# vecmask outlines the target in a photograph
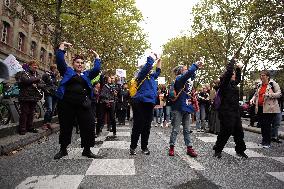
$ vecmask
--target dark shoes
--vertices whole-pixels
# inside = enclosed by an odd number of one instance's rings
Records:
[[[28,129],[27,132],[36,133],[38,133],[38,129],[32,128],[33,129]]]
[[[239,156],[247,159],[249,157],[243,152],[239,153],[236,154]]]
[[[150,152],[147,147],[146,149],[142,150],[142,153],[146,155],[150,155]]]
[[[130,151],[129,154],[132,155],[136,155],[136,153],[135,149],[131,149],[130,147]]]
[[[220,152],[216,152],[215,150],[214,157],[221,158],[222,157],[222,153]]]
[[[271,142],[279,143],[283,143],[282,142],[279,138],[271,138]]]
[[[82,156],[88,157],[89,158],[100,159],[103,157],[94,154],[90,151],[92,150],[86,150],[84,149],[82,153]]]
[[[60,150],[54,157],[55,161],[57,159],[61,159],[63,157],[68,155],[68,154],[67,150]]]

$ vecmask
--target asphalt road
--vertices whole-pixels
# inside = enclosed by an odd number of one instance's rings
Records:
[[[225,148],[221,159],[214,158],[212,148],[216,139],[216,135],[205,133],[192,133],[192,138],[193,144],[199,156],[196,158],[192,158],[186,155],[186,149],[184,145],[182,131],[179,135],[176,147],[176,156],[172,157],[168,157],[168,144],[171,128],[152,127],[149,143],[149,148],[152,153],[148,156],[141,153],[138,146],[136,156],[129,156],[129,150],[130,134],[131,130],[129,126],[120,126],[117,133],[119,136],[115,139],[111,137],[111,133],[105,131],[103,136],[98,138],[97,145],[91,151],[105,157],[102,159],[93,159],[81,158],[80,137],[77,133],[73,135],[72,143],[69,147],[69,156],[60,160],[53,160],[53,157],[59,149],[58,140],[58,133],[43,139],[9,155],[0,157],[0,188],[3,189],[17,188],[21,189],[30,188],[78,188],[82,189],[95,188],[207,188],[263,188],[267,189],[272,188],[283,188],[284,180],[284,157],[283,144],[272,144],[272,148],[268,149],[264,149],[257,145],[261,140],[261,135],[245,131],[245,138],[247,149],[248,159],[243,159],[235,155],[233,138],[230,139]]]

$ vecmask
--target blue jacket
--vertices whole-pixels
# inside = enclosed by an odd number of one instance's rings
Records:
[[[74,70],[73,68],[69,67],[65,61],[64,57],[65,51],[58,49],[56,53],[56,60],[57,68],[61,76],[63,77],[56,92],[56,96],[60,99],[63,99],[64,94],[65,90],[65,86],[68,81],[74,76],[77,74]],[[81,77],[86,81],[91,92],[90,97],[93,97],[94,94],[93,93],[91,81],[93,79],[99,74],[101,66],[101,62],[100,59],[95,59],[93,63],[94,63],[94,66],[91,70],[87,70],[82,73],[81,72]]]
[[[155,72],[150,74],[148,78],[143,82],[137,91],[133,99],[134,102],[148,102],[154,104],[156,104],[157,96],[157,92],[158,88],[156,80],[160,74],[161,70],[160,68],[156,68],[156,70]],[[148,74],[151,70],[153,66],[154,60],[151,56],[147,57],[147,62],[138,74],[137,79],[138,79],[138,83],[142,82],[145,77],[147,77]]]
[[[195,111],[194,110],[191,99],[191,95],[192,85],[190,88],[189,82],[187,82],[188,79],[193,77],[195,76],[195,72],[198,68],[199,67],[195,64],[193,64],[188,70],[187,72],[176,77],[175,83],[174,84],[174,88],[176,92],[177,95],[183,88],[185,85],[185,88],[181,93],[177,100],[174,103],[173,101],[172,109],[175,110],[182,112],[186,112],[190,113]]]

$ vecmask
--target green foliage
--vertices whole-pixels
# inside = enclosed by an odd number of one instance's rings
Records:
[[[53,34],[54,42],[54,47],[63,40],[70,42],[74,45],[72,53],[80,53],[92,59],[88,53],[88,49],[95,49],[100,55],[103,62],[103,70],[111,70],[113,74],[117,68],[127,69],[127,74],[132,75],[135,69],[136,62],[137,60],[149,46],[146,40],[146,36],[141,27],[138,25],[143,19],[141,12],[136,8],[134,0],[122,0],[118,1],[114,0],[80,0],[76,1],[66,0],[51,0],[47,1],[35,0],[20,0],[20,3],[25,6],[27,10],[35,16],[36,20],[39,20],[47,25],[51,25],[55,27],[55,30]]]

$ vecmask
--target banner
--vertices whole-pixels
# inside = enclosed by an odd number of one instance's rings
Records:
[[[8,68],[9,74],[9,76],[14,76],[17,72],[22,71],[23,71],[23,69],[19,62],[16,59],[11,53],[3,62]]]
[[[120,77],[126,78],[126,70],[120,69],[116,69],[116,75]]]

